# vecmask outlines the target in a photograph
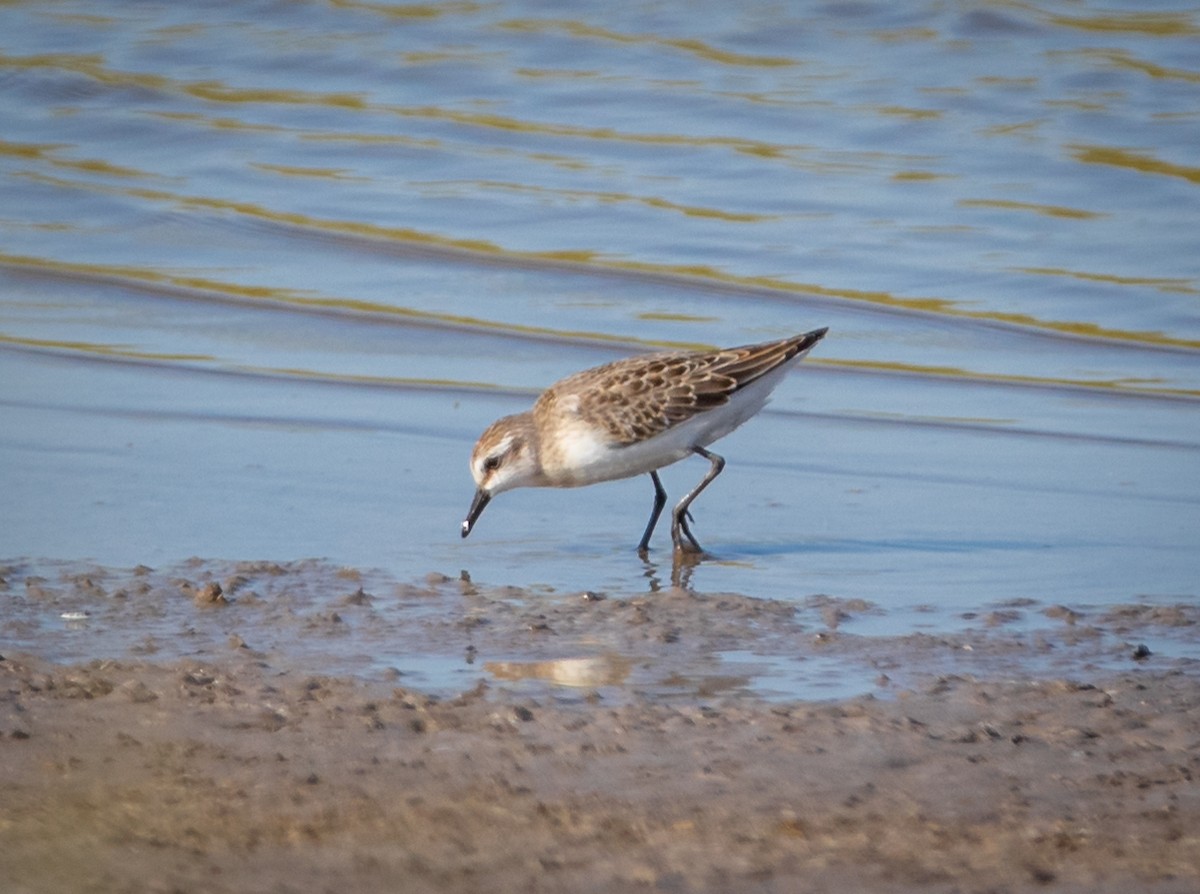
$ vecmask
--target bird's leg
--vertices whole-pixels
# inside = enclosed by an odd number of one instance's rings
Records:
[[[655,488],[654,503],[648,524],[637,549],[638,553],[643,555],[648,552],[649,541],[666,502],[667,497],[656,470],[649,473]]]
[[[677,524],[673,524],[673,539],[676,549],[691,552],[699,553],[703,551],[698,542],[692,533],[688,524],[689,513],[684,517],[679,519]],[[688,543],[684,544],[679,537],[681,533],[687,539]]]
[[[690,517],[689,508],[693,501],[722,470],[725,464],[724,458],[701,447],[697,446],[691,450],[698,455],[709,460],[711,464],[710,469],[700,483],[677,504],[672,513],[672,538],[676,548],[680,550],[699,552],[703,551],[688,527],[687,519]],[[683,536],[687,538],[687,545],[682,541]]]

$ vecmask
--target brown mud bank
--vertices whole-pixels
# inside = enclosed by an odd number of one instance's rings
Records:
[[[1052,610],[1063,642],[1006,631],[1006,614],[969,636],[876,639],[894,682],[873,695],[821,702],[762,698],[744,679],[729,681],[707,659],[714,649],[872,647],[838,631],[845,616],[868,607],[813,601],[813,624],[797,606],[671,591],[636,599],[544,598],[439,579],[386,591],[343,570],[292,567],[289,587],[270,591],[250,570],[192,563],[192,577],[143,570],[31,575],[11,564],[5,576],[10,605],[0,670],[0,878],[11,892],[618,891],[1196,891],[1200,885],[1200,689],[1193,663],[1144,661],[1065,677],[907,673],[906,665],[935,667],[940,646],[1012,665],[1075,642],[1090,649],[1169,624],[1176,632],[1196,630],[1193,608],[1129,606],[1088,617]],[[382,643],[382,634],[425,652],[469,650],[480,666],[479,679],[462,693],[418,692],[402,674],[331,671],[347,654]],[[90,635],[42,620],[44,616],[97,625],[98,635],[122,621],[154,627],[118,656],[77,661],[64,637]],[[267,649],[246,641],[267,639],[270,619],[282,629]],[[248,635],[228,632],[239,610]],[[358,641],[340,627],[372,630]]]

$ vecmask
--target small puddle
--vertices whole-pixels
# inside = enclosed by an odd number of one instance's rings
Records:
[[[290,563],[245,563],[194,560],[161,570],[100,568],[82,563],[16,562],[4,566],[0,634],[6,652],[24,651],[64,664],[97,660],[198,661],[208,663],[252,659],[283,674],[338,675],[393,682],[400,687],[446,697],[481,685],[563,699],[709,699],[747,695],[772,701],[845,699],[866,695],[885,698],[954,674],[979,679],[1080,678],[1136,669],[1200,674],[1200,607],[1167,596],[1119,606],[1045,606],[1029,599],[966,612],[886,611],[862,600],[838,600],[825,596],[792,602],[675,589],[645,596],[565,595],[483,585],[435,574],[419,585],[313,560]]]

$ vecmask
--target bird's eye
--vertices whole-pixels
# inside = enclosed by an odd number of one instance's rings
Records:
[[[493,471],[499,467],[500,463],[499,457],[495,456],[489,456],[483,462],[482,467],[485,472]]]

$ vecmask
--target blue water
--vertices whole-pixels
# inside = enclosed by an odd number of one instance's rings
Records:
[[[15,2],[0,7],[0,286],[0,555],[169,565],[188,557],[282,560],[315,555],[413,580],[432,570],[557,594],[587,589],[632,595],[672,581],[665,530],[648,566],[633,554],[653,496],[644,478],[574,491],[517,491],[497,498],[467,542],[457,533],[473,489],[466,463],[474,439],[493,418],[526,407],[541,387],[572,371],[652,347],[739,344],[829,325],[831,334],[779,389],[769,410],[718,446],[729,466],[694,508],[696,536],[716,555],[688,572],[691,588],[788,599],[819,592],[947,617],[1010,597],[1095,604],[1147,596],[1195,600],[1200,584],[1200,13],[1190,3],[586,4],[234,4]],[[697,459],[663,474],[672,497],[687,491],[705,470]]]

